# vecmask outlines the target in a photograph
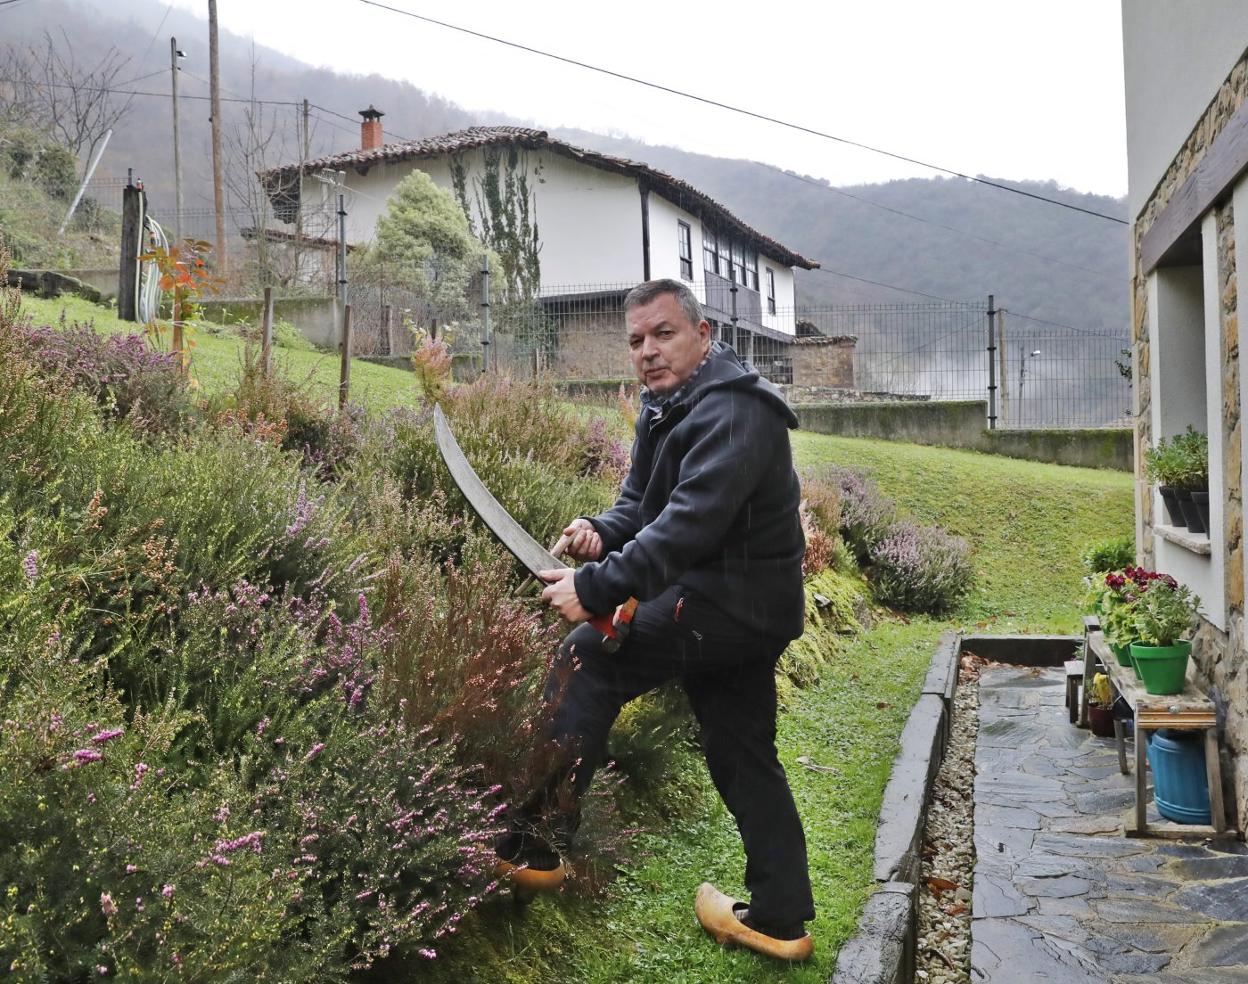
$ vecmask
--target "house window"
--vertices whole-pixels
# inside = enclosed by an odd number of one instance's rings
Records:
[[[682,279],[692,281],[693,277],[692,249],[691,244],[691,228],[689,224],[678,220],[678,246],[680,262],[680,275]]]
[[[765,270],[767,298],[767,314],[776,314],[776,301],[775,280],[774,269],[767,267]]]
[[[745,249],[745,280],[742,281],[746,286],[755,291],[759,290],[758,271],[758,255],[756,251],[751,249]]]
[[[739,242],[734,242],[732,247],[733,275],[731,279],[742,285],[746,285],[746,278],[743,247]]]
[[[733,279],[731,251],[730,250],[730,239],[722,233],[717,236],[718,270],[719,275],[731,280]]]
[[[715,233],[703,225],[703,242],[704,270],[711,273],[719,273],[716,239]]]

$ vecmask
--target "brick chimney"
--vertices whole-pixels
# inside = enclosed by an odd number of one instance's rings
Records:
[[[381,147],[384,141],[381,118],[384,114],[371,105],[358,113],[363,119],[361,126],[361,150],[365,151]]]

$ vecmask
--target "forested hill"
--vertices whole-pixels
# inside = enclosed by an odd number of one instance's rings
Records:
[[[727,206],[743,220],[823,265],[824,271],[798,272],[801,301],[818,304],[873,303],[922,303],[926,298],[833,275],[828,270],[950,298],[982,298],[992,292],[1005,307],[1049,320],[1126,335],[1129,323],[1129,252],[1126,226],[958,178],[937,177],[840,188],[745,160],[722,159],[569,129],[558,134],[573,143],[640,160],[681,177]],[[1126,200],[1082,194],[1049,183],[995,180],[1038,194],[1126,219]]]
[[[925,298],[835,275],[831,271],[949,298],[980,299],[991,292],[1008,309],[1093,330],[1125,335],[1129,324],[1127,227],[960,179],[936,177],[838,189],[742,159],[723,159],[584,132],[553,130],[569,142],[647,162],[702,189],[756,228],[821,263],[825,269],[799,275],[799,301],[815,304],[922,302]],[[170,34],[188,54],[181,77],[181,124],[186,208],[209,208],[212,202],[207,101],[190,97],[207,95],[206,21],[156,0],[42,0],[0,8],[0,46],[40,41],[43,31],[64,32],[79,63],[91,64],[113,45],[131,58],[115,81],[154,95],[134,97],[101,165],[102,174],[120,176],[132,165],[160,209],[172,203],[172,161],[168,66]],[[359,146],[358,110],[372,103],[385,112],[386,135],[420,138],[479,123],[544,123],[526,119],[524,106],[505,106],[506,90],[500,87],[498,100],[512,116],[480,116],[403,81],[341,74],[309,65],[222,30],[222,91],[229,97],[255,96],[288,104],[264,106],[258,129],[266,142],[261,154],[245,156],[247,103],[224,104],[226,154],[236,187],[248,187],[253,170],[297,157],[295,102],[308,98],[314,105],[312,155]],[[1075,193],[1048,183],[1025,183],[1020,188],[1125,218],[1125,201]]]

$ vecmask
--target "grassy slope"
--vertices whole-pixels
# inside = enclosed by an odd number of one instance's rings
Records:
[[[696,805],[677,821],[655,824],[640,840],[638,857],[599,899],[542,900],[521,911],[502,898],[465,926],[464,937],[433,964],[419,963],[406,975],[392,964],[378,971],[377,980],[560,982],[683,982],[826,981],[871,884],[870,862],[880,801],[901,729],[922,681],[935,637],[946,627],[992,621],[1000,629],[1069,630],[1076,625],[1080,549],[1090,540],[1131,530],[1131,479],[1120,473],[1068,468],[937,448],[798,433],[794,443],[799,468],[839,464],[867,469],[906,514],[939,523],[969,539],[976,549],[977,592],[952,621],[887,620],[849,641],[817,687],[790,695],[777,742],[806,826],[817,906],[815,961],[801,968],[774,967],[749,954],[725,952],[704,939],[692,919],[691,900],[698,883],[709,878],[729,892],[741,892],[743,861],[735,828],[710,788],[703,766],[690,755],[682,778]],[[238,365],[242,344],[232,337],[200,335],[193,372],[209,392],[227,385]],[[354,372],[365,401],[375,409],[415,400],[411,374],[357,362]],[[101,331],[133,330],[102,308],[73,300],[24,302],[25,309],[40,321],[93,318]],[[337,360],[319,353],[283,351],[282,356],[295,374],[315,372],[314,383],[327,400],[336,394]],[[801,755],[836,771],[810,771],[796,761]]]
[[[799,470],[834,464],[866,470],[904,513],[926,522],[936,522],[972,543],[978,580],[975,593],[959,615],[972,623],[992,622],[995,630],[1074,631],[1079,625],[1074,603],[1080,592],[1080,552],[1090,541],[1132,531],[1132,478],[1120,472],[1059,466],[949,449],[799,433],[793,442]]]
[[[191,375],[207,393],[224,391],[237,380],[244,350],[244,340],[232,334],[197,331],[193,336]],[[351,400],[378,411],[397,405],[415,406],[419,404],[419,393],[412,374],[404,370],[381,366],[356,359],[352,364]],[[23,310],[41,324],[57,324],[64,313],[68,321],[92,322],[101,333],[140,332],[142,326],[118,320],[114,310],[72,296],[46,300],[25,295],[22,302]],[[340,357],[335,353],[278,348],[274,357],[293,380],[309,380],[310,391],[326,403],[337,404]]]

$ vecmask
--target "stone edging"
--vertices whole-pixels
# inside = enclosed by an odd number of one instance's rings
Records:
[[[841,949],[831,984],[914,984],[922,846],[927,811],[936,776],[947,750],[961,653],[965,647],[986,658],[1026,666],[1058,666],[1073,653],[1080,640],[1070,636],[966,636],[951,631],[943,634],[936,646],[920,697],[908,717],[881,806],[874,858],[875,891],[867,901],[855,934]]]
[[[917,928],[917,904],[924,822],[933,784],[947,745],[953,696],[957,683],[961,636],[949,631],[941,636],[932,659],[920,698],[912,710],[901,736],[901,743],[883,799],[875,848],[874,872],[877,888],[867,901],[855,935],[841,949],[831,984],[909,984],[914,978],[914,953]]]

